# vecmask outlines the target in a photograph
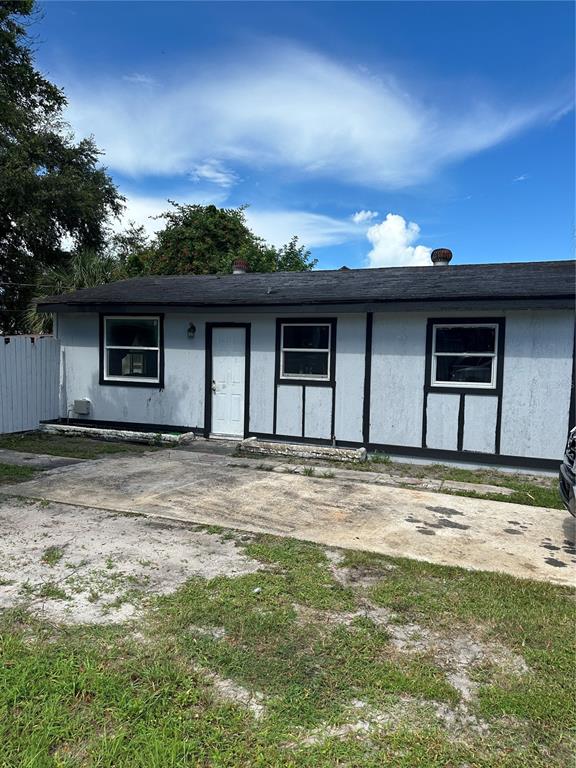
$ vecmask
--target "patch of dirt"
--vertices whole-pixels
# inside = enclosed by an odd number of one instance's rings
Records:
[[[266,712],[266,698],[263,693],[250,691],[234,681],[220,676],[213,672],[205,670],[200,670],[204,675],[212,684],[217,698],[221,700],[239,705],[244,708],[249,710],[256,720],[262,719]]]
[[[375,732],[386,730],[397,730],[401,727],[420,730],[440,725],[451,733],[454,738],[464,738],[488,732],[487,724],[464,711],[460,707],[452,708],[448,704],[431,701],[424,701],[408,695],[403,695],[393,699],[385,706],[378,708],[373,707],[361,700],[353,700],[345,709],[343,722],[336,724],[326,723],[309,731],[300,730],[297,740],[285,745],[292,749],[318,745],[329,739],[344,739],[355,735],[366,737]]]
[[[326,557],[332,566],[336,567],[340,565],[345,559],[345,553],[338,550],[330,549],[325,549],[324,553]]]
[[[173,592],[188,579],[199,576],[208,579],[221,575],[236,576],[257,571],[262,567],[259,562],[248,557],[231,537],[136,516],[116,515],[101,510],[5,498],[0,503],[2,534],[0,541],[0,608],[20,606],[45,619],[72,624],[87,623],[115,623],[129,621],[144,607],[151,596]],[[58,561],[51,564],[43,561],[44,552],[53,546],[63,553]]]
[[[327,549],[325,554],[330,563],[330,570],[332,575],[335,580],[344,586],[355,586],[363,588],[367,588],[375,585],[386,576],[386,572],[394,570],[398,567],[390,563],[384,563],[377,565],[366,565],[356,564],[349,566],[343,566],[342,564],[345,560],[345,554],[335,550]]]
[[[292,605],[300,623],[305,626],[312,623],[329,631],[332,626],[350,626],[359,618],[369,619],[376,626],[384,627],[389,637],[389,641],[393,649],[398,652],[430,655],[436,664],[443,669],[447,680],[459,693],[464,710],[457,714],[459,719],[467,718],[468,714],[465,708],[476,696],[479,684],[473,679],[474,670],[491,665],[508,674],[520,676],[528,672],[528,667],[524,659],[499,643],[482,641],[468,633],[440,633],[414,623],[404,624],[397,623],[398,616],[384,607],[375,607],[366,600],[360,609],[348,612],[324,611],[296,604]]]
[[[521,675],[529,671],[524,659],[504,646],[494,642],[483,642],[469,634],[441,634],[415,624],[398,624],[390,623],[387,627],[392,645],[398,650],[405,653],[424,653],[431,654],[436,662],[446,671],[446,679],[460,693],[463,702],[470,702],[476,695],[478,684],[471,678],[470,671],[489,664],[510,674]]]
[[[388,627],[390,621],[392,621],[396,616],[386,608],[377,607],[367,604],[355,611],[344,612],[321,610],[298,604],[293,604],[293,608],[296,613],[298,621],[304,626],[313,623],[328,630],[334,626],[350,626],[355,620],[364,618],[372,621],[375,625]]]
[[[196,625],[191,625],[188,629],[189,632],[194,635],[198,635],[206,637],[210,637],[216,640],[221,640],[226,636],[226,632],[225,628],[221,627],[208,627]]]

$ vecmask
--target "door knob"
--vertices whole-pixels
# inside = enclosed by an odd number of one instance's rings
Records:
[[[212,390],[215,394],[216,390],[216,383],[213,379],[212,384]]]

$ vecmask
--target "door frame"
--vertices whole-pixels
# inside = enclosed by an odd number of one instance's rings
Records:
[[[204,420],[204,437],[209,438],[212,431],[212,382],[213,360],[213,328],[243,328],[245,332],[245,371],[244,394],[244,438],[248,437],[249,427],[250,381],[251,324],[244,322],[206,322],[205,327],[205,387]]]

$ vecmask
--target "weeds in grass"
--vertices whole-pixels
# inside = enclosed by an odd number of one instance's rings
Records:
[[[442,768],[467,765],[488,768],[563,768],[573,757],[570,733],[574,695],[574,605],[568,588],[359,552],[344,552],[338,567],[371,576],[351,587],[342,584],[322,548],[304,542],[256,535],[242,545],[248,555],[262,562],[261,571],[234,578],[192,579],[175,593],[160,598],[132,632],[121,626],[54,627],[33,619],[21,611],[5,611],[0,618],[0,662],[4,671],[0,693],[0,732],[4,767],[43,765],[114,766],[120,768],[171,768],[176,765],[269,766],[276,768],[331,768],[339,764],[367,768]],[[358,613],[368,604],[379,607],[398,625],[421,626],[423,633],[467,634],[478,641],[499,642],[524,657],[530,670],[521,677],[487,664],[473,671],[479,697],[470,706],[470,722],[458,720],[459,697],[436,658],[424,652],[402,653],[390,641],[393,628],[361,615],[346,624],[328,621],[327,616]],[[264,707],[258,720],[246,702],[256,700]],[[477,718],[484,718],[487,730],[478,733],[473,729]],[[226,690],[245,691],[239,699],[228,695]]]
[[[387,455],[379,452],[375,452],[368,455],[367,462],[369,464],[382,464],[387,465],[391,464],[391,458]]]
[[[304,467],[302,474],[305,476],[309,477],[313,477],[315,474],[315,468],[313,467]]]
[[[21,592],[31,598],[37,598],[49,600],[69,600],[70,598],[64,589],[54,582],[49,581],[38,584],[32,584],[29,582],[25,582],[21,588]]]
[[[124,453],[140,453],[153,450],[158,446],[153,445],[119,442],[109,442],[78,435],[56,435],[40,432],[10,434],[0,436],[0,448],[26,452],[76,458],[91,459],[109,454]],[[34,472],[30,467],[22,468]]]
[[[38,471],[30,467],[24,467],[12,465],[10,464],[0,463],[0,484],[4,484],[22,482],[33,478]]]
[[[59,563],[64,556],[64,552],[63,548],[55,545],[45,548],[41,558],[41,562],[52,567]]]

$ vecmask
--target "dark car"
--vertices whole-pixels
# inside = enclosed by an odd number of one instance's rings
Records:
[[[575,497],[576,475],[576,427],[574,427],[569,434],[565,452],[563,462],[560,466],[559,481],[559,488],[562,499],[567,509],[572,515],[576,517],[576,501]]]

